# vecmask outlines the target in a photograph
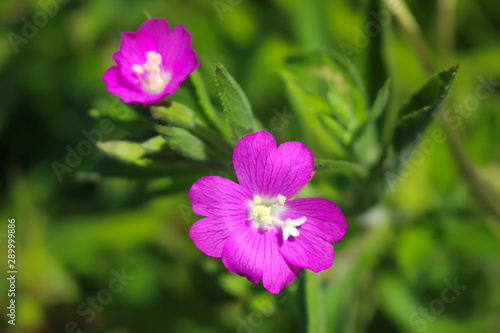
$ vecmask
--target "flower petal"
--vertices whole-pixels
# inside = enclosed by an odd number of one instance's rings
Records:
[[[201,178],[193,184],[190,190],[189,196],[192,202],[194,212],[199,215],[211,217],[226,217],[230,216],[238,219],[243,223],[247,220],[248,214],[253,197],[245,188],[228,179],[217,176],[207,176]]]
[[[281,237],[277,237],[275,241],[279,247],[279,252],[291,263],[296,266],[308,268],[317,273],[320,271],[328,269],[332,266],[334,258],[334,249],[332,245],[319,237],[299,227],[298,229],[300,233],[298,237],[290,236],[286,241]]]
[[[173,77],[184,76],[181,81],[197,68],[199,64],[195,51],[192,48],[192,38],[190,34],[183,25],[180,25],[175,27],[168,39],[162,39],[163,44],[159,45],[159,51],[163,58],[163,63],[166,69],[173,69]]]
[[[233,161],[236,173],[240,184],[250,190],[252,194],[270,198],[275,198],[279,194],[288,198],[294,196],[308,181],[314,168],[314,159],[310,150],[300,142],[288,142],[281,144],[277,149],[274,137],[266,131],[262,131],[246,136],[239,141],[234,150]]]
[[[193,224],[190,230],[190,236],[198,248],[206,254],[213,257],[221,257],[224,245],[227,239],[231,234],[236,226],[245,223],[244,215],[241,220],[231,215],[224,217],[216,217],[214,218],[210,217],[199,220]]]
[[[155,50],[160,53],[164,53],[166,47],[168,47],[168,43],[164,43],[166,39],[167,41],[171,34],[169,25],[167,21],[163,18],[151,18],[142,24],[138,31],[139,32],[143,33],[152,37],[155,46]]]
[[[235,229],[227,240],[223,250],[222,260],[224,264],[231,272],[245,277],[251,282],[256,284],[262,279],[264,287],[269,291],[276,294],[300,273],[300,268],[288,263],[279,252],[277,248],[275,239],[277,235],[272,230],[264,231],[258,229],[251,226],[245,227],[240,227]]]
[[[113,66],[107,70],[103,76],[103,80],[105,81],[107,90],[114,94],[120,96],[125,103],[149,103],[153,99],[159,99],[153,95],[145,95],[140,86],[132,84],[125,79],[117,66]]]
[[[345,234],[347,230],[347,225],[343,214],[338,206],[333,202],[329,200],[321,198],[298,198],[286,202],[285,204],[286,212],[282,214],[281,218],[284,220],[287,218],[296,219],[306,216],[306,222],[300,226],[299,231],[305,231],[313,234],[329,242],[335,242],[341,239]]]
[[[119,51],[114,54],[113,58],[118,65],[124,78],[131,83],[134,83],[138,81],[137,73],[134,72],[133,65],[143,65],[147,60],[146,53],[150,51],[155,51],[156,47],[152,36],[140,30],[136,32],[125,32],[121,34],[121,42]]]
[[[154,42],[156,51],[162,55],[162,64],[165,70],[171,73],[172,77],[171,81],[176,82],[178,87],[179,83],[185,80],[199,65],[196,53],[192,48],[192,38],[190,34],[183,25],[176,26],[171,33],[168,23],[165,19],[150,19],[143,24],[139,30],[144,33],[150,35]],[[165,88],[171,93],[172,87]]]

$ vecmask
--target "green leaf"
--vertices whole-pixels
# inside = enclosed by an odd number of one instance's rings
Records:
[[[211,123],[222,133],[226,132],[227,129],[224,127],[219,117],[218,112],[214,107],[212,103],[208,92],[204,82],[201,74],[199,70],[195,70],[190,76],[191,81],[193,85],[200,105],[204,112],[204,114],[209,122]]]
[[[302,88],[315,94],[324,100],[329,101],[328,94],[336,95],[343,100],[345,105],[349,106],[348,115],[352,118],[351,121],[357,119],[364,119],[366,110],[366,98],[363,84],[358,72],[348,59],[336,52],[309,52],[286,58],[286,69],[294,75]],[[337,118],[344,118],[345,115],[336,115],[337,111],[335,107],[330,106],[329,114]]]
[[[370,102],[376,99],[378,94],[377,92],[380,86],[382,86],[388,77],[386,65],[384,59],[383,49],[384,43],[385,28],[389,23],[392,15],[386,10],[382,8],[381,4],[382,0],[370,0],[370,2],[366,15],[367,28],[369,23],[373,23],[375,12],[378,16],[377,23],[380,24],[380,32],[371,37],[367,48],[366,75],[367,95]],[[384,15],[386,20],[384,23]]]
[[[97,118],[106,117],[123,122],[132,122],[137,121],[141,119],[140,115],[128,106],[122,102],[118,97],[112,101],[104,100],[100,100],[96,102],[96,107],[90,110],[89,113],[92,117]]]
[[[340,157],[344,155],[345,149],[343,144],[346,133],[345,129],[338,124],[338,126],[325,126],[325,120],[331,112],[330,108],[327,102],[318,95],[304,87],[300,84],[300,80],[292,73],[284,70],[281,74],[284,79],[288,92],[289,99],[295,112],[300,116],[300,125],[308,146],[317,151],[323,147],[324,155]]]
[[[387,106],[389,100],[390,94],[391,83],[391,79],[389,77],[383,85],[379,90],[376,97],[374,102],[367,116],[367,121],[374,121],[378,119]]]
[[[149,139],[141,144],[141,147],[145,149],[148,154],[160,153],[166,142],[164,138],[160,135],[159,135]]]
[[[418,137],[425,132],[427,128],[432,122],[449,94],[457,72],[460,66],[456,65],[434,76],[413,96],[408,104],[401,111],[396,127],[393,139],[393,144],[396,154],[401,154],[404,150],[408,155],[418,143]]]
[[[115,159],[119,160],[123,162],[130,163],[143,166],[148,164],[151,161],[147,159],[143,159],[143,156],[147,153],[146,149],[142,147],[140,143],[128,141],[109,141],[105,142],[97,142],[97,147],[102,151],[111,157]]]
[[[215,80],[219,91],[219,95],[226,115],[226,119],[231,131],[234,142],[236,142],[244,136],[255,131],[255,123],[250,104],[246,96],[234,78],[230,75],[225,67],[218,61],[215,67]]]
[[[199,161],[203,161],[207,160],[207,155],[208,147],[198,138],[185,129],[176,127],[171,127],[160,125],[155,125],[156,129],[159,133],[163,135],[166,141],[170,148],[176,151],[185,157],[191,159]]]
[[[160,152],[165,144],[165,139],[159,135],[154,137],[153,137],[142,143],[130,141],[117,141],[97,142],[97,147],[107,155],[122,162],[131,163],[140,166],[150,165],[152,162],[148,155],[153,155]]]
[[[113,123],[123,129],[133,132],[140,132],[146,129],[148,125],[144,120],[142,116],[128,105],[124,104],[118,97],[112,101],[102,99],[96,102],[95,108],[90,109],[88,113],[91,117],[96,119],[105,118],[110,118]]]
[[[323,159],[315,159],[315,169],[319,171],[330,170],[336,173],[345,174],[352,174],[362,178],[365,178],[368,174],[368,170],[365,166],[351,162],[345,161],[338,161]]]
[[[355,142],[358,138],[362,136],[368,126],[375,123],[386,108],[389,100],[391,84],[391,79],[388,79],[385,83],[379,90],[376,97],[374,102],[367,114],[366,120],[359,126],[355,133],[353,137],[353,142]]]
[[[164,122],[170,125],[177,126],[185,128],[193,128],[195,121],[195,117],[194,113],[191,109],[186,106],[176,102],[172,102],[170,106],[166,107],[160,106],[155,106],[151,107],[151,111],[153,118]]]
[[[357,72],[350,62],[341,55],[334,52],[307,52],[287,58],[284,69],[281,73],[287,88],[288,97],[294,110],[300,118],[301,131],[306,139],[306,144],[323,156],[339,158],[346,158],[350,154],[348,147],[355,129],[366,117],[366,104],[364,88]]]

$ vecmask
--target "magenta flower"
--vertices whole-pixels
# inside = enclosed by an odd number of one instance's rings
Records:
[[[149,19],[141,26],[137,32],[126,32],[121,34],[122,42],[119,51],[114,54],[113,58],[117,64],[106,71],[103,78],[109,91],[121,97],[124,102],[149,104],[157,102],[176,91],[180,85],[199,65],[195,51],[191,47],[191,35],[182,25],[176,26],[172,32],[166,20],[162,19]]]
[[[197,247],[209,256],[220,257],[229,271],[245,277],[254,284],[262,280],[265,288],[273,293],[277,293],[292,280],[298,276],[302,268],[308,268],[315,272],[327,269],[333,264],[334,249],[331,243],[340,240],[346,232],[347,227],[343,214],[336,204],[329,200],[318,198],[292,198],[309,180],[314,168],[314,160],[311,151],[300,142],[285,142],[277,148],[274,137],[264,130],[244,137],[239,141],[234,150],[233,159],[235,171],[240,184],[218,176],[209,176],[199,179],[192,187],[189,193],[195,214],[207,216],[192,225],[190,235]]]

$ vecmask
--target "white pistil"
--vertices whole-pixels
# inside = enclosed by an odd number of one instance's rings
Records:
[[[150,51],[146,53],[147,61],[143,65],[135,64],[131,67],[133,71],[138,74],[138,79],[143,89],[148,92],[155,94],[162,92],[171,79],[171,74],[163,72],[161,67],[162,61],[162,55],[154,51]]]
[[[285,203],[286,199],[283,195],[279,194],[276,199],[275,203],[263,204],[262,198],[258,195],[253,198],[252,214],[259,226],[265,230],[269,230],[273,227],[281,227],[283,234],[283,238],[285,241],[291,236],[296,237],[300,235],[299,230],[296,228],[300,226],[306,221],[306,217],[302,217],[298,219],[292,219],[288,218],[284,221],[280,220],[278,217],[273,215],[273,208],[275,208],[274,214],[284,211],[282,208]]]

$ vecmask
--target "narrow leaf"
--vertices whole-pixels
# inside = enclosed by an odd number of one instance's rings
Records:
[[[448,96],[458,70],[460,66],[456,65],[434,76],[413,96],[408,104],[402,109],[395,131],[393,141],[395,151],[398,155],[404,150],[408,153],[413,150],[418,142],[418,137],[425,132],[427,128],[432,122]]]
[[[218,61],[215,68],[215,80],[219,91],[219,95],[226,115],[226,119],[231,131],[234,142],[236,142],[244,136],[255,131],[255,124],[250,104],[246,96],[234,78],[230,75],[225,67]]]
[[[193,85],[200,105],[203,110],[206,117],[208,121],[214,125],[220,132],[225,132],[225,129],[219,117],[218,112],[214,107],[212,103],[208,92],[204,82],[201,74],[199,70],[195,70],[190,76],[191,81]]]
[[[374,101],[377,97],[379,87],[387,80],[388,75],[383,53],[385,29],[389,24],[391,19],[391,16],[387,10],[383,10],[381,4],[381,0],[371,0],[366,13],[367,25],[376,22],[379,26],[380,31],[371,37],[367,49],[366,75],[367,89],[367,93],[369,102]]]
[[[383,112],[386,108],[388,103],[390,94],[391,81],[389,78],[385,83],[379,90],[372,106],[368,112],[366,120],[358,127],[353,136],[353,142],[354,142],[363,135],[369,125],[375,123],[379,118]]]

